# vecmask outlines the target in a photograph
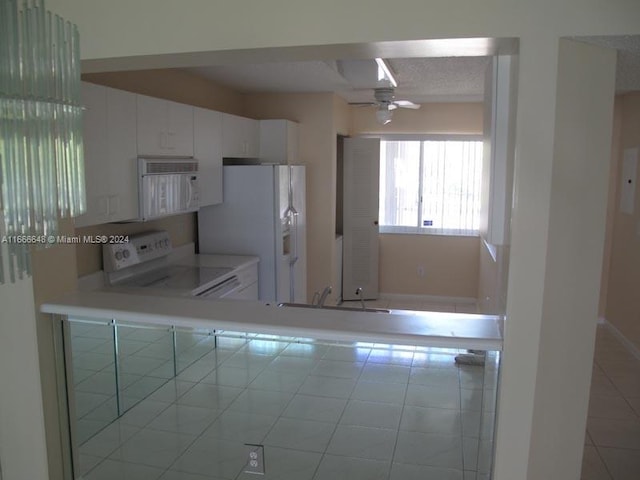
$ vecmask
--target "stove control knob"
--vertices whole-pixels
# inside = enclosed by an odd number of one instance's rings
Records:
[[[115,257],[117,261],[121,261],[123,257],[122,251],[118,250],[115,254]]]
[[[129,250],[124,250],[122,254],[124,258],[124,259],[128,259],[130,257],[130,253]]]
[[[168,247],[169,245],[169,239],[165,239],[164,242],[165,247]]]

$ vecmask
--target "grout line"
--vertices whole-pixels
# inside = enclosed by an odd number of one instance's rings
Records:
[[[618,342],[631,354],[637,359],[640,360],[640,349],[632,342],[616,327],[605,319],[603,319],[603,323],[606,329],[611,332]]]
[[[605,320],[603,321],[605,331],[611,333],[616,341],[636,356],[637,349],[621,333],[618,329]],[[585,445],[583,448],[587,446],[592,446],[594,447],[599,459],[608,475],[610,479],[614,479],[614,477],[603,457],[599,448],[607,448],[619,450],[624,450],[637,452],[637,449],[614,447],[610,447],[597,445],[587,428],[586,434],[591,441],[591,445]],[[599,364],[594,355],[593,363],[597,366],[608,381],[612,384],[614,388],[629,406],[637,417],[640,417],[629,403],[626,397],[618,387],[611,379],[609,375]],[[632,349],[628,348],[630,344],[634,348]],[[599,339],[596,336],[596,345]],[[586,472],[581,472],[581,476]]]
[[[613,480],[613,475],[609,469],[600,452],[599,447],[595,445],[595,443],[594,442],[593,447],[594,447],[599,459],[603,466],[610,480]],[[581,472],[581,478],[582,476],[582,470]],[[583,454],[583,459],[584,457],[584,452]]]
[[[362,369],[355,380],[354,386],[350,393],[343,410],[336,422],[333,431],[325,448],[321,455],[320,460],[317,465],[315,469],[311,478],[315,479],[321,465],[324,459],[327,454],[327,450],[332,441],[343,417],[348,407],[352,397],[352,395],[355,390],[365,368],[368,362],[369,357],[373,348],[371,347],[367,356],[367,359],[363,363]],[[322,358],[323,359],[330,350],[330,347]]]
[[[391,457],[389,468],[389,472],[386,478],[391,478],[391,474],[393,467],[395,457],[401,429],[402,418],[403,418],[408,392],[408,388],[410,383],[411,377],[411,371],[412,367],[409,365],[409,376],[405,388],[399,422],[396,433],[396,437]],[[413,364],[413,357],[412,362]]]

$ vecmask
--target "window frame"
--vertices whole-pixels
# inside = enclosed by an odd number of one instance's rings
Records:
[[[422,194],[424,161],[423,161],[424,147],[424,141],[472,141],[483,142],[484,138],[482,134],[452,134],[444,133],[442,134],[394,134],[362,135],[366,138],[377,138],[383,141],[420,141],[419,185],[419,189]],[[400,234],[423,235],[476,237],[480,236],[480,230],[447,229],[430,229],[418,226],[422,223],[422,196],[419,201],[418,216],[418,225],[412,226],[379,225],[379,233],[384,234]]]

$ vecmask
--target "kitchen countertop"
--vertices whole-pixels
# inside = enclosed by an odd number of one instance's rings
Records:
[[[277,305],[259,301],[209,300],[190,297],[173,297],[105,291],[75,293],[42,305],[41,312],[95,320],[107,320],[114,319],[124,322],[135,322],[159,325],[264,334],[269,334],[337,342],[366,342],[467,349],[502,350],[502,317],[490,315],[393,310],[389,313],[363,312],[356,310],[334,310],[315,308],[277,307]]]
[[[232,268],[235,270],[245,268],[259,262],[259,257],[255,256],[233,255],[211,254],[185,254],[174,259],[171,263],[178,265],[194,266],[211,267],[215,268],[219,267]]]

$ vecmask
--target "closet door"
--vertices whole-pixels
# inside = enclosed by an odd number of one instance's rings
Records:
[[[344,142],[343,243],[343,284],[342,299],[347,300],[355,300],[361,297],[355,293],[361,287],[363,299],[376,299],[378,295],[378,215],[380,148],[380,139],[348,138]]]

